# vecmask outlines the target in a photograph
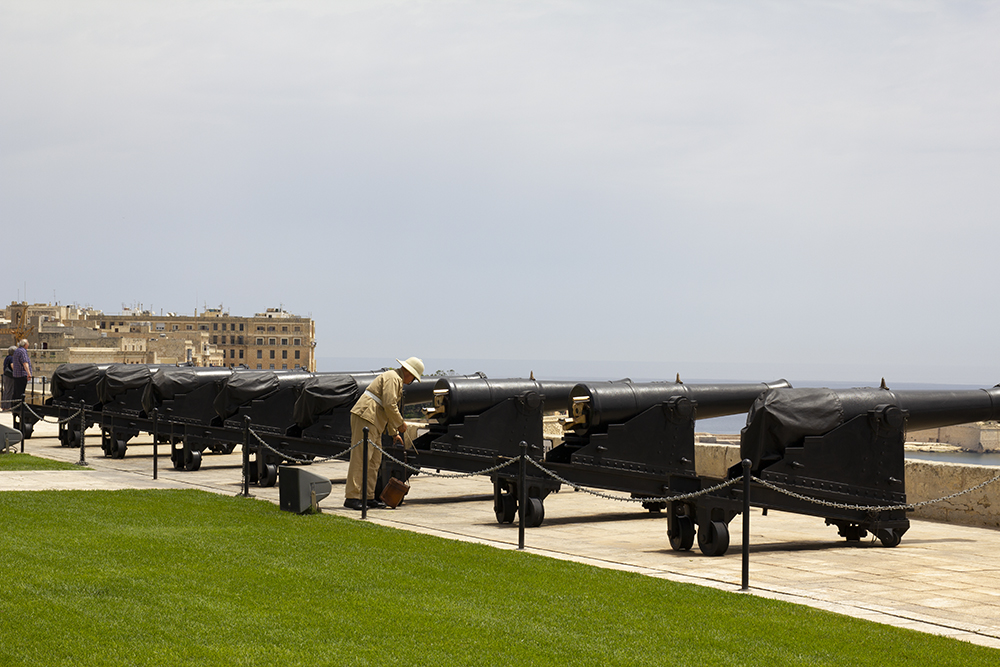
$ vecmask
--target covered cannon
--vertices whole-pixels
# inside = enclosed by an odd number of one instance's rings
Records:
[[[46,412],[59,421],[58,439],[62,446],[77,447],[79,443],[81,424],[80,419],[67,419],[83,406],[88,410],[86,417],[86,428],[96,424],[100,408],[100,399],[97,387],[111,364],[67,363],[56,368],[51,379],[51,397],[45,401]]]
[[[828,525],[835,525],[840,535],[853,542],[872,532],[884,546],[896,546],[909,526],[906,509],[904,443],[906,429],[922,429],[1000,418],[1000,388],[950,391],[894,391],[884,388],[824,389],[774,389],[755,401],[741,435],[741,457],[750,461],[752,474],[764,482],[751,485],[751,505],[822,517]],[[694,513],[680,520],[691,525],[677,530],[690,530],[697,522],[699,547],[710,555],[722,555],[728,546],[728,523],[742,507],[742,492],[732,487],[724,493],[712,494],[698,500]],[[743,475],[740,465],[728,471],[730,479]]]

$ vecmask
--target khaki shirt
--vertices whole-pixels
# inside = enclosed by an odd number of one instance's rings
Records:
[[[352,408],[351,413],[374,425],[376,433],[381,433],[385,431],[387,425],[391,427],[391,433],[395,434],[404,422],[399,406],[401,399],[404,383],[397,370],[393,369],[385,372],[378,376],[369,386]],[[373,398],[369,393],[381,399],[381,405]]]

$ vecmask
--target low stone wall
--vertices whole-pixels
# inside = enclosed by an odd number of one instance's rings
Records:
[[[905,466],[907,502],[914,503],[941,498],[978,485],[1000,474],[1000,468],[939,462],[917,461],[907,461]],[[950,500],[932,504],[909,513],[911,518],[932,520],[978,527],[1000,528],[1000,480],[981,489]],[[720,479],[725,477],[729,468],[740,463],[740,449],[738,445],[701,442],[695,445],[697,475]]]
[[[906,461],[906,481],[907,502],[914,503],[940,498],[978,485],[1000,474],[1000,468],[992,467],[922,461]],[[979,490],[945,501],[926,506],[910,513],[911,518],[927,519],[971,526],[1000,528],[1000,480]]]

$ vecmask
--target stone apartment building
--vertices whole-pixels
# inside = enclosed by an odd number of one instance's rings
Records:
[[[315,370],[315,325],[311,319],[293,315],[280,308],[270,308],[251,317],[234,316],[220,308],[211,308],[191,316],[168,313],[159,315],[147,310],[124,308],[121,314],[107,314],[95,309],[46,304],[29,304],[11,303],[2,313],[8,329],[15,322],[30,329],[26,335],[37,374],[48,375],[60,364],[70,362],[113,363],[189,363],[199,366],[246,366],[252,369],[298,369]]]

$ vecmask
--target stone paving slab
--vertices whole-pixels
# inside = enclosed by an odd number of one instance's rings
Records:
[[[914,520],[899,546],[890,550],[870,541],[849,544],[819,518],[770,511],[766,517],[757,508],[751,512],[750,594],[797,603],[860,618],[1000,648],[1000,531]],[[565,489],[546,498],[544,525],[526,531],[526,550],[533,553],[740,593],[742,517],[731,522],[731,548],[725,556],[709,558],[696,551],[672,552],[667,541],[665,515],[652,514],[631,503],[616,502]],[[105,459],[99,447],[99,432],[92,428],[87,434],[86,459],[93,471],[0,472],[0,490],[159,488],[196,488],[233,495],[241,493],[241,451],[228,455],[206,453],[198,472],[173,471],[166,445],[159,445],[158,480],[152,480],[153,446],[146,435],[132,440],[124,460]],[[369,510],[368,520],[383,525],[507,549],[517,549],[518,526],[497,524],[492,507],[492,486],[487,478],[442,479],[423,474],[413,478],[406,502],[395,510]],[[59,447],[55,425],[40,423],[24,448],[30,454],[74,463],[80,459],[79,450]],[[361,513],[341,507],[347,463],[329,462],[311,465],[310,470],[334,480],[333,494],[320,503],[323,511],[359,519]],[[277,503],[279,489],[251,487],[252,497]],[[0,423],[10,424],[10,414],[2,413]]]

